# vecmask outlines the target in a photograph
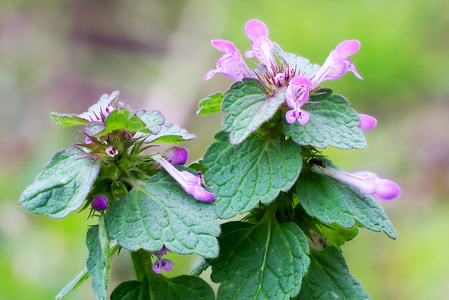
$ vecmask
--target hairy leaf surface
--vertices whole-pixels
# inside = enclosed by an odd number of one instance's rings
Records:
[[[56,153],[45,167],[44,171],[39,174],[32,185],[26,188],[22,194],[19,201],[23,208],[35,214],[44,214],[52,218],[64,218],[71,212],[80,208],[83,202],[90,191],[99,171],[100,167],[99,163],[93,163],[93,159],[88,158],[84,158],[85,154],[80,150],[72,148],[68,150],[62,150]]]
[[[230,145],[227,133],[220,132],[214,137],[218,140],[208,148],[203,159],[204,165],[209,169],[205,174],[206,183],[211,186],[217,202],[217,211],[220,217],[229,218],[239,213],[250,211],[260,202],[266,204],[272,202],[280,192],[289,190],[298,177],[302,164],[300,153],[301,147],[292,141],[279,141],[262,139],[254,137],[250,137],[237,146]]]

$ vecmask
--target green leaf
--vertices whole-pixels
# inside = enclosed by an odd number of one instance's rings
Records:
[[[200,278],[195,276],[184,275],[172,278],[167,278],[163,275],[150,272],[149,275],[149,283],[150,295],[149,299],[159,300],[160,299],[171,299],[194,300],[214,300],[215,296],[214,292],[210,285]]]
[[[93,121],[95,122],[90,122],[84,129],[86,134],[90,136],[94,136],[98,134],[104,130],[105,128],[104,123],[99,121]]]
[[[273,215],[267,213],[256,225],[242,222],[230,222],[223,225],[223,234],[219,237],[221,249],[219,258],[210,261],[212,268],[211,280],[221,284],[218,291],[218,299],[283,299],[288,300],[299,293],[302,277],[306,274],[309,264],[309,257],[307,256],[309,249],[305,235],[295,223],[291,222],[279,223]]]
[[[205,115],[210,114],[221,111],[221,107],[223,99],[225,98],[226,92],[225,94],[221,93],[216,93],[209,96],[210,97],[200,101],[199,106],[199,110],[197,111],[197,115]]]
[[[145,128],[151,132],[152,134],[156,134],[161,130],[162,126],[165,122],[165,119],[161,112],[152,110],[150,111],[140,110],[135,113],[137,117],[139,117],[141,121],[143,121],[145,125]]]
[[[210,264],[202,257],[200,257],[199,260],[195,261],[193,265],[191,266],[190,271],[190,275],[197,276],[199,276],[206,270],[210,267]]]
[[[51,116],[52,120],[58,125],[64,127],[69,127],[73,126],[84,125],[84,126],[88,124],[87,120],[85,120],[75,115],[67,114],[52,113]]]
[[[143,282],[137,281],[131,281],[123,282],[111,293],[111,300],[152,300],[171,299],[194,300],[215,300],[214,290],[202,279],[198,277],[185,275],[172,278],[167,278],[163,275],[159,275],[151,271],[148,275],[148,277],[144,277]]]
[[[377,232],[384,231],[390,238],[395,239],[396,235],[395,229],[381,207],[369,196],[364,195],[354,187],[333,178],[324,175],[318,174],[304,168],[300,178],[297,183],[297,193],[300,203],[309,215],[314,217],[327,224],[335,223],[345,228],[353,228],[356,224],[355,219],[363,226],[369,230]]]
[[[251,132],[253,132],[263,123],[272,117],[278,109],[281,104],[285,101],[285,96],[286,88],[283,88],[272,96],[268,95],[262,83],[257,79],[244,78],[243,81],[236,82],[231,87],[229,93],[225,98],[222,105],[223,110],[226,114],[223,121],[223,126],[225,131],[230,133],[230,140],[233,145],[237,145],[245,140]]]
[[[114,290],[111,294],[111,300],[151,300],[149,293],[148,280],[145,280],[143,283],[139,281],[128,281],[120,283]]]
[[[302,162],[300,154],[301,147],[292,141],[277,141],[250,137],[237,146],[232,146],[229,142],[228,135],[222,131],[214,137],[218,140],[210,146],[203,159],[204,165],[210,169],[205,174],[206,183],[211,186],[217,202],[217,211],[220,217],[229,218],[239,213],[250,211],[260,202],[266,204],[272,202],[280,192],[289,190],[298,177],[301,169]]]
[[[311,250],[310,259],[311,259],[308,273],[303,279],[300,294],[294,300],[300,300],[319,299],[323,300],[334,299],[359,300],[366,299],[370,299],[369,295],[366,293],[361,285],[349,272],[348,266],[340,252],[335,247],[326,247],[323,251]]]
[[[215,219],[214,204],[201,202],[186,193],[165,171],[161,171],[149,180],[136,186],[126,195],[114,203],[111,207],[107,217],[107,226],[109,237],[117,240],[118,244],[127,249],[135,251],[141,248],[150,251],[159,251],[164,244],[170,251],[180,254],[190,254],[195,252],[205,257],[214,257],[218,255],[218,243],[216,239],[220,232],[219,226]]]
[[[161,130],[156,134],[151,135],[144,140],[145,143],[176,143],[188,141],[196,138],[196,136],[190,133],[185,129],[174,123],[167,123],[161,126]]]
[[[61,290],[55,298],[56,300],[60,300],[68,294],[73,290],[79,286],[85,281],[89,278],[90,274],[88,272],[86,267],[82,272],[81,272],[70,282],[62,289]]]
[[[291,136],[294,141],[301,145],[308,145],[319,148],[325,148],[329,146],[345,149],[351,149],[353,148],[362,149],[366,148],[366,142],[363,133],[358,127],[360,120],[358,115],[353,109],[349,108],[349,102],[343,97],[339,95],[331,95],[317,103],[307,103],[304,107],[310,114],[310,120],[304,126],[297,122],[290,124],[284,120],[283,130],[286,136]]]
[[[86,237],[86,243],[89,254],[86,263],[87,269],[92,278],[92,286],[94,291],[97,296],[97,299],[107,299],[107,292],[109,277],[111,253],[109,243],[109,239],[106,232],[104,216],[100,216],[99,225],[93,226],[88,229]]]
[[[296,76],[302,75],[310,79],[320,68],[319,64],[312,63],[307,59],[298,55],[286,52],[285,53],[277,43],[273,43],[274,47],[273,51],[281,58],[284,60],[285,64],[291,67],[296,67]]]
[[[99,171],[100,167],[99,163],[93,163],[93,159],[85,158],[85,154],[80,150],[72,148],[68,150],[63,150],[56,153],[45,167],[44,171],[37,176],[33,184],[26,188],[22,194],[19,201],[22,207],[30,212],[37,214],[45,214],[52,218],[64,218],[71,212],[77,210],[81,205],[90,191]]]
[[[335,223],[328,226],[317,226],[320,232],[329,244],[339,249],[339,246],[343,245],[347,241],[351,240],[357,235],[359,231],[357,226],[350,228],[343,228]]]
[[[189,165],[188,167],[198,172],[199,171],[203,174],[209,169],[203,165],[203,160],[198,160]]]
[[[146,130],[146,125],[141,119],[126,108],[122,108],[119,110],[115,110],[110,113],[106,119],[104,124],[106,128],[101,132],[96,135],[102,136],[110,133],[115,130],[125,130],[135,132],[152,133],[147,128]]]

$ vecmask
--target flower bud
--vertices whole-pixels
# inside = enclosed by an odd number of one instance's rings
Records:
[[[188,153],[186,149],[182,148],[174,147],[170,149],[165,153],[166,159],[167,161],[173,165],[184,165],[186,162],[188,157]]]
[[[118,154],[118,150],[116,149],[114,149],[116,148],[112,146],[108,146],[106,149],[106,153],[111,157],[113,157],[117,155]]]
[[[99,211],[103,211],[107,208],[108,204],[108,198],[104,195],[98,195],[96,196],[95,196],[91,204],[92,208],[95,210]]]
[[[125,141],[130,141],[132,139],[132,135],[128,132],[127,131],[123,131],[121,134],[122,139]]]
[[[359,114],[360,122],[359,126],[357,127],[363,131],[367,131],[372,129],[377,125],[377,121],[375,118],[368,115],[363,114]]]
[[[398,185],[392,181],[383,178],[379,178],[377,174],[367,171],[360,171],[352,173],[348,173],[341,170],[329,167],[325,167],[316,165],[313,165],[311,170],[317,173],[332,177],[355,187],[362,193],[366,195],[371,195],[377,199],[382,200],[391,200],[397,198],[400,193],[400,189]]]

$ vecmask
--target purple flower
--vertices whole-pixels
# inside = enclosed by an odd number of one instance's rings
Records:
[[[357,127],[359,128],[363,131],[367,131],[372,129],[377,125],[377,121],[375,118],[365,114],[359,114],[360,122],[359,126]]]
[[[359,74],[356,69],[354,63],[349,59],[347,57],[356,53],[360,48],[360,42],[356,40],[348,40],[340,43],[329,55],[322,66],[318,71],[312,78],[311,81],[313,86],[316,87],[322,82],[326,80],[334,80],[343,76],[346,72],[350,71],[354,73],[354,75],[360,79],[363,79]]]
[[[225,40],[212,40],[212,45],[217,49],[224,52],[216,62],[216,69],[211,69],[203,79],[208,80],[214,76],[217,72],[229,77],[235,80],[241,80],[246,77],[253,77],[253,74],[243,59],[239,50],[237,50],[233,43]]]
[[[152,268],[155,273],[160,274],[163,268],[166,272],[171,270],[173,266],[173,262],[171,260],[162,258],[162,256],[166,254],[166,253],[170,250],[164,246],[166,245],[164,245],[161,250],[152,253],[156,255],[156,259],[154,263],[152,264]]]
[[[188,152],[186,149],[177,147],[172,147],[174,148],[170,148],[165,154],[165,157],[168,162],[173,165],[183,165],[186,163],[188,156]]]
[[[191,195],[196,199],[205,202],[212,202],[215,198],[214,194],[206,191],[202,186],[202,181],[201,172],[198,172],[198,175],[196,176],[187,171],[179,171],[171,164],[165,159],[159,155],[154,155],[153,158],[157,162],[176,180],[187,193]]]
[[[277,65],[276,61],[273,54],[273,44],[269,37],[269,31],[267,26],[262,22],[256,19],[254,19],[247,22],[245,26],[245,32],[248,37],[252,42],[252,50],[246,51],[245,55],[248,59],[255,56],[262,64],[266,66],[268,72],[272,73],[272,69],[273,71]]]
[[[97,197],[96,195],[92,201],[91,206],[94,210],[100,211],[103,211],[107,208],[108,204],[108,200],[107,196],[103,195],[97,195]]]
[[[390,200],[394,199],[398,197],[400,193],[400,189],[398,185],[392,181],[385,179],[380,178],[374,173],[367,171],[361,171],[352,173],[348,173],[337,169],[326,166],[326,167],[319,166],[315,164],[312,166],[311,170],[317,173],[329,176],[339,180],[355,187],[361,192],[367,195],[371,195],[376,198],[380,200]]]
[[[292,79],[287,87],[286,96],[287,105],[292,109],[285,114],[286,121],[291,124],[298,120],[301,125],[306,124],[310,118],[310,114],[306,111],[300,109],[308,100],[309,94],[309,90],[312,86],[310,80],[303,76],[299,76]]]
[[[161,249],[161,250],[154,252],[155,255],[164,255],[170,251],[164,244],[162,248]]]
[[[172,269],[173,265],[173,261],[159,257],[157,257],[155,262],[153,263],[152,268],[155,273],[160,274],[162,271],[163,268],[165,271],[169,271]]]

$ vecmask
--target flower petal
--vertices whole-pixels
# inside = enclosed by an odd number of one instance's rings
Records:
[[[398,197],[400,193],[400,189],[398,185],[392,181],[385,179],[381,179],[377,181],[376,185],[376,189],[372,196],[380,200],[390,200],[394,199]]]
[[[352,55],[358,52],[360,48],[361,43],[357,40],[349,40],[341,42],[336,48],[336,51],[340,57],[347,57]]]
[[[212,78],[215,74],[217,71],[216,69],[212,69],[205,75],[204,80],[208,80]]]
[[[286,120],[289,124],[293,124],[296,120],[296,113],[294,109],[292,110],[290,110],[286,112],[285,117]]]
[[[225,40],[212,40],[211,43],[215,48],[223,52],[231,52],[238,51],[233,43],[229,41]]]
[[[162,271],[162,259],[161,257],[157,257],[155,261],[152,265],[152,268],[155,273],[160,274]]]
[[[363,131],[367,131],[372,129],[377,125],[377,121],[374,117],[364,114],[359,114],[360,122],[359,126],[357,127],[359,128]]]
[[[161,264],[162,268],[166,271],[170,271],[172,268],[174,264],[173,261],[172,261],[168,259],[161,259]]]
[[[268,27],[262,22],[260,20],[254,19],[249,21],[248,21],[245,26],[245,32],[248,37],[249,38],[253,41],[264,37],[268,37],[269,33]]]
[[[289,81],[289,85],[301,86],[312,87],[312,85],[311,81],[307,78],[303,76],[298,76]]]
[[[309,112],[302,110],[300,110],[299,113],[298,117],[297,117],[299,122],[301,125],[305,125],[309,120],[310,119],[310,115]]]

